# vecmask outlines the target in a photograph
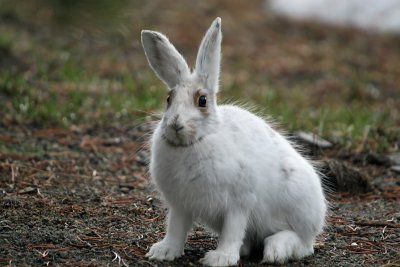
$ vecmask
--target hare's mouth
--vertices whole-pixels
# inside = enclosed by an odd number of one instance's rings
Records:
[[[174,138],[169,137],[165,134],[162,134],[162,138],[170,145],[176,147],[187,147],[197,143],[201,141],[202,139],[201,137],[196,139],[197,138],[187,138],[176,136],[172,137]]]

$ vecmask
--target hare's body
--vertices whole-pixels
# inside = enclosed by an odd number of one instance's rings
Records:
[[[211,266],[223,266],[236,264],[240,256],[249,254],[254,247],[264,246],[264,261],[281,263],[292,258],[301,258],[313,253],[313,242],[323,228],[326,206],[319,177],[310,163],[300,155],[284,137],[270,127],[264,120],[241,108],[234,106],[217,106],[216,101],[216,93],[218,89],[218,77],[221,35],[220,28],[220,19],[216,19],[203,39],[197,59],[195,72],[191,73],[184,60],[164,36],[155,32],[143,31],[142,40],[150,65],[171,90],[168,100],[168,108],[153,135],[151,143],[150,174],[169,207],[167,234],[163,240],[153,246],[147,256],[152,259],[171,260],[182,255],[187,234],[194,220],[201,221],[220,235],[218,248],[207,253],[202,262]]]
[[[226,214],[232,209],[237,208],[244,211],[249,211],[245,240],[254,245],[263,244],[264,239],[273,234],[285,230],[293,230],[304,239],[312,254],[312,245],[316,234],[320,233],[324,224],[325,204],[319,177],[311,165],[291,146],[289,142],[260,118],[236,106],[219,106],[218,111],[220,121],[216,127],[216,131],[189,147],[171,146],[162,136],[161,127],[157,127],[152,140],[152,158],[150,168],[151,175],[169,205],[182,211],[185,215],[199,220],[218,233],[221,233]]]
[[[272,233],[282,230],[290,229],[298,224],[299,219],[304,216],[305,224],[299,224],[299,233],[306,235],[322,230],[324,219],[324,204],[320,181],[312,166],[301,157],[284,138],[259,118],[252,114],[235,106],[222,106],[218,109],[221,120],[214,134],[207,135],[199,142],[188,147],[172,146],[163,139],[160,128],[155,131],[152,144],[151,175],[168,203],[183,210],[188,214],[199,219],[217,232],[221,232],[224,215],[233,207],[240,206],[251,211],[248,223],[248,233],[263,239]],[[305,217],[304,210],[309,211]]]

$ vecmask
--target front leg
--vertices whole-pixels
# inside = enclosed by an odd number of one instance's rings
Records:
[[[171,261],[180,256],[183,255],[184,245],[186,241],[188,231],[190,230],[193,221],[191,216],[185,213],[173,208],[171,208],[168,215],[167,230],[166,235],[163,240],[156,243],[152,246],[150,250],[146,255],[149,259],[162,261],[164,260]]]
[[[201,263],[208,266],[227,266],[236,265],[240,257],[240,249],[243,243],[244,238],[249,216],[249,212],[245,211],[238,210],[234,210],[228,212],[224,219],[224,222],[217,249],[206,253],[205,257],[201,259]]]

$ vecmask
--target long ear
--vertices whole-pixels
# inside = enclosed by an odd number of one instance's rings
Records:
[[[206,89],[210,90],[216,93],[218,90],[218,85],[220,64],[221,54],[221,42],[222,38],[221,27],[221,20],[218,16],[213,22],[204,37],[199,48],[198,55],[197,55],[195,71],[207,88]]]
[[[157,75],[168,87],[172,89],[183,80],[189,76],[190,72],[189,68],[185,60],[181,55],[163,34],[153,31],[143,30],[141,33],[141,39],[144,50],[148,61],[151,67]]]

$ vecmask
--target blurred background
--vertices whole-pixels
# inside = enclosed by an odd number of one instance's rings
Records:
[[[387,2],[387,6],[369,9],[367,1],[300,0],[292,1],[266,0],[248,1],[231,0],[217,1],[153,1],[121,0],[117,1],[39,0],[24,1],[0,0],[0,128],[3,133],[10,127],[69,127],[86,124],[109,124],[120,125],[140,123],[148,115],[161,110],[165,105],[166,91],[163,84],[155,77],[147,63],[140,42],[140,30],[151,29],[165,33],[192,66],[203,34],[215,17],[221,16],[223,26],[223,52],[220,103],[237,101],[256,105],[262,114],[271,116],[290,132],[302,130],[318,134],[345,149],[392,152],[400,150],[400,30],[395,21],[400,19],[398,1],[374,1],[379,3]],[[359,23],[358,16],[368,24]]]

